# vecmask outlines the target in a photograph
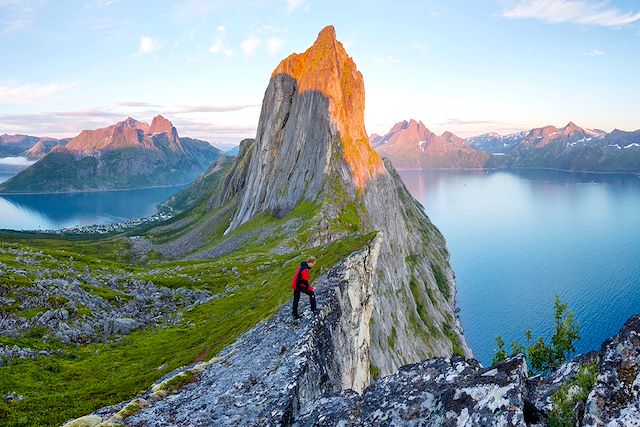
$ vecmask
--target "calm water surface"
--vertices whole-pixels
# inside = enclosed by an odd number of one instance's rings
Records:
[[[640,177],[626,175],[575,174],[550,171],[487,172],[442,172],[402,171],[402,176],[409,190],[425,207],[427,213],[446,238],[457,280],[459,306],[466,337],[477,359],[486,364],[493,355],[496,335],[502,335],[508,344],[514,339],[523,340],[523,332],[530,327],[536,336],[551,330],[553,323],[553,299],[556,294],[572,308],[581,327],[582,340],[577,345],[579,353],[599,348],[603,340],[616,333],[630,315],[640,313]]]
[[[157,204],[164,201],[185,187],[178,187],[120,191],[39,195],[9,195],[0,196],[0,229],[28,230],[47,229],[55,229],[75,226],[112,223],[155,214]],[[0,173],[0,183],[13,175]]]

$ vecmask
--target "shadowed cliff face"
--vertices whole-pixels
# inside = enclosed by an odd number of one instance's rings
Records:
[[[371,369],[374,376],[393,373],[400,365],[436,356],[471,355],[455,313],[455,284],[444,239],[426,216],[421,205],[411,196],[390,163],[384,163],[369,145],[364,126],[364,85],[362,76],[335,36],[334,28],[328,27],[321,31],[314,45],[304,53],[291,55],[275,69],[265,94],[256,139],[245,156],[239,156],[238,163],[246,166],[228,175],[227,181],[244,183],[242,190],[229,192],[226,184],[221,187],[220,194],[238,194],[239,204],[227,230],[227,234],[261,212],[269,212],[278,217],[286,216],[301,201],[310,201],[320,208],[310,246],[322,245],[354,233],[380,231],[382,236],[380,259],[372,284],[374,304],[371,326]]]
[[[246,180],[246,187],[240,207],[229,228],[230,231],[260,212],[269,210],[278,217],[286,216],[302,199],[316,200],[324,185],[324,178],[329,170],[331,155],[331,142],[334,137],[331,132],[327,98],[318,92],[296,93],[296,81],[286,74],[278,74],[271,79],[265,95],[255,143],[251,148],[251,159]]]

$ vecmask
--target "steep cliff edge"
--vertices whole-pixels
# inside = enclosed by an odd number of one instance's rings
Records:
[[[381,230],[382,234],[380,261],[373,282],[374,308],[371,325],[371,370],[374,375],[390,374],[404,364],[436,356],[471,355],[455,313],[455,283],[443,237],[428,219],[419,203],[411,196],[389,162],[385,162],[370,148],[364,124],[364,82],[361,74],[336,37],[332,26],[321,31],[313,45],[305,53],[288,56],[274,71],[265,94],[256,139],[248,150],[242,188],[238,192],[238,204],[225,233],[230,233],[260,213],[267,212],[277,217],[285,217],[301,202],[313,203],[318,209],[310,245],[322,245],[351,234]]]

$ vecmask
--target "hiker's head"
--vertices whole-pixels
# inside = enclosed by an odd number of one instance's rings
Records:
[[[307,260],[307,265],[311,268],[313,268],[316,263],[316,258],[314,256],[310,256]]]

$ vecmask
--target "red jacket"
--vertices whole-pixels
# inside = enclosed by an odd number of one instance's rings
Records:
[[[309,267],[306,262],[302,262],[300,266],[296,271],[292,280],[291,287],[295,291],[298,286],[302,287],[309,290],[309,291],[314,292],[314,288],[310,286],[309,277]]]

